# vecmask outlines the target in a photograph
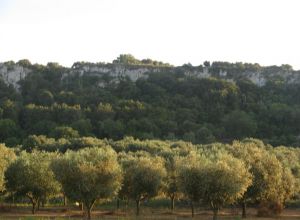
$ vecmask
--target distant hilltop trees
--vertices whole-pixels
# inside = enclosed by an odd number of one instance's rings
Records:
[[[173,66],[167,63],[162,63],[164,62],[152,60],[148,58],[149,59],[144,59],[140,60],[136,59],[133,55],[129,54],[121,54],[117,59],[113,60],[113,64],[117,64],[132,65],[141,65],[158,66],[166,66],[168,67]]]
[[[99,62],[95,63],[85,62],[84,61],[76,62],[72,65],[72,68],[77,67],[84,65],[99,65],[99,66],[103,65],[116,64],[132,66],[145,66],[164,67],[174,67],[171,64],[162,62],[163,61],[158,61],[150,59],[149,58],[140,60],[134,57],[133,55],[129,54],[120,54],[116,59],[112,61],[112,63]]]

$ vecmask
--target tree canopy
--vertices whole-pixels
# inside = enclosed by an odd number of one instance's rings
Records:
[[[93,147],[95,148],[86,148],[76,152],[68,151],[61,157],[53,161],[52,166],[57,180],[61,183],[63,191],[67,197],[74,201],[78,201],[83,203],[86,209],[88,219],[91,219],[91,211],[97,199],[107,199],[112,197],[117,194],[121,186],[122,172],[117,160],[117,155],[110,147],[100,148]]]
[[[11,163],[15,160],[16,156],[13,150],[8,148],[3,144],[0,144],[0,192],[4,191],[5,187],[4,182],[4,175],[6,170]]]
[[[31,153],[22,152],[20,156],[8,167],[5,174],[6,186],[7,190],[11,191],[17,196],[24,196],[28,197],[32,204],[32,213],[34,214],[36,210],[37,206],[42,199],[46,199],[54,195],[59,192],[59,183],[55,181],[54,174],[50,168],[51,159],[54,155],[47,153],[34,151]]]

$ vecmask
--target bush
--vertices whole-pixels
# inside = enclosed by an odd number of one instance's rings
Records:
[[[267,217],[271,216],[271,211],[268,206],[268,203],[264,202],[260,203],[260,204],[257,210],[257,216],[260,217]]]
[[[278,202],[262,202],[259,206],[257,212],[257,216],[262,217],[272,217],[280,215],[282,212],[284,207],[282,203]]]

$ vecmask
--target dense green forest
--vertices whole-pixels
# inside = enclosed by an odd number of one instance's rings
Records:
[[[93,75],[71,75],[63,77],[67,68],[61,66],[56,63],[49,63],[45,66],[31,63],[27,60],[22,60],[16,63],[33,71],[20,81],[18,90],[0,80],[0,142],[4,142],[7,146],[26,145],[29,136],[40,135],[56,139],[68,137],[90,136],[117,140],[127,136],[144,139],[183,140],[198,144],[211,143],[217,141],[226,142],[247,137],[258,138],[273,145],[300,146],[300,99],[298,95],[300,90],[300,84],[286,84],[278,77],[268,81],[265,86],[259,87],[240,75],[246,71],[258,71],[271,75],[275,71],[292,71],[292,67],[288,65],[265,67],[255,64],[218,62],[207,62],[195,68],[201,69],[207,67],[212,74],[225,69],[230,75],[236,75],[236,82],[231,82],[215,78],[204,78],[188,77],[183,74],[183,69],[191,68],[190,63],[177,68],[175,72],[170,73],[168,69],[171,65],[148,59],[140,61],[131,56],[122,55],[110,64],[100,64],[105,66],[124,65],[135,67],[140,65],[161,68],[161,72],[150,73],[148,78],[142,78],[134,82],[126,78],[117,83],[108,83],[104,86],[99,86],[99,79]],[[5,62],[7,66],[15,64],[12,62]],[[83,63],[74,63],[73,68]],[[109,81],[109,75],[104,80]]]

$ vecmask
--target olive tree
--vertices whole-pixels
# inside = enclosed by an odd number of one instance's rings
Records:
[[[130,199],[134,200],[136,203],[136,215],[139,215],[140,209],[140,202],[146,199],[156,196],[162,188],[164,180],[166,173],[163,159],[159,157],[146,157],[143,156],[139,157],[129,157],[122,160],[122,164],[124,172],[124,179],[122,188],[120,192],[121,196]]]
[[[282,174],[281,183],[279,188],[277,188],[278,192],[277,191],[278,196],[277,201],[278,202],[282,204],[278,204],[283,208],[286,201],[290,199],[294,196],[299,194],[300,190],[300,153],[299,149],[281,146],[282,147],[279,147],[273,148],[271,152],[275,154],[276,158],[281,162],[282,166]],[[278,213],[282,210],[274,210]]]
[[[279,161],[280,161],[285,169],[285,170],[290,170],[285,172],[291,172],[291,173],[295,180],[294,194],[299,194],[300,192],[300,149],[298,148],[294,148],[282,146],[274,148],[273,148],[272,152],[274,152],[274,153]]]
[[[175,200],[182,195],[179,189],[179,184],[177,174],[178,176],[178,170],[176,165],[176,161],[177,155],[174,151],[167,151],[161,153],[165,160],[165,165],[167,173],[167,174],[164,187],[164,192],[166,195],[166,196],[170,198],[170,207],[172,211],[174,210],[175,206]]]
[[[230,155],[226,155],[221,155],[216,159],[210,161],[202,171],[203,171],[202,177],[203,175],[202,182],[200,184],[203,192],[202,194],[203,198],[202,199],[204,203],[210,205],[213,211],[213,219],[216,220],[217,218],[218,212],[224,205],[232,204],[242,197],[246,191],[248,187],[252,182],[252,178],[250,174],[242,161],[237,159]]]
[[[54,175],[52,171],[49,166],[53,156],[47,153],[34,151],[31,153],[22,152],[19,156],[8,168],[5,174],[6,186],[7,190],[14,193],[18,196],[24,196],[28,197],[32,204],[32,214],[35,214],[36,209],[41,199],[44,199],[50,196],[54,195],[59,192],[59,183],[55,180]]]
[[[236,141],[230,146],[228,146],[228,150],[236,157],[244,161],[250,172],[253,178],[252,184],[248,188],[244,195],[241,199],[242,207],[242,217],[246,218],[246,207],[247,203],[270,203],[277,202],[281,204],[289,197],[293,194],[295,183],[294,179],[288,169],[284,169],[281,162],[279,161],[269,148],[272,149],[272,146],[265,146],[261,141],[253,139],[247,139],[241,142]]]
[[[192,214],[192,218],[194,215],[194,203],[195,203],[199,202],[202,197],[203,199],[203,192],[202,183],[204,178],[205,178],[203,170],[207,163],[208,162],[206,158],[194,151],[193,150],[190,154],[185,157],[177,158],[176,162],[178,167],[178,179],[179,187],[182,192],[190,201],[191,208]]]
[[[91,211],[97,199],[106,199],[116,195],[121,186],[122,176],[122,171],[117,160],[117,153],[109,147],[104,147],[100,148],[95,147],[91,148],[85,148],[76,152],[74,151],[68,151],[60,158],[52,162],[52,167],[56,177],[61,184],[65,195],[72,200],[82,202],[85,208],[88,219],[91,219]]]
[[[0,192],[2,192],[3,191],[5,186],[4,183],[4,174],[6,170],[10,163],[14,161],[16,157],[14,151],[10,149],[5,146],[4,144],[0,144]]]

